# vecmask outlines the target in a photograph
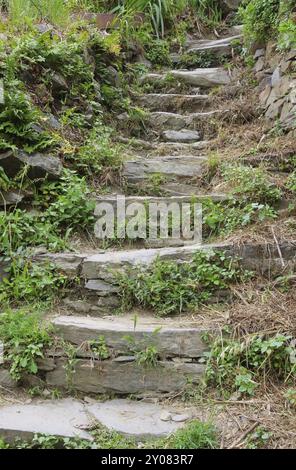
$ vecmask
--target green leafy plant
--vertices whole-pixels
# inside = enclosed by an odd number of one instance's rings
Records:
[[[43,350],[51,344],[50,329],[46,326],[41,324],[40,314],[36,313],[29,313],[27,309],[15,311],[11,310],[1,314],[0,319],[0,340],[4,343],[5,351],[4,360],[10,364],[10,371],[13,378],[18,381],[24,373],[35,374],[39,371],[37,363],[38,359],[43,358]]]
[[[212,344],[206,371],[206,375],[208,383],[218,386],[223,391],[228,391],[239,390],[248,394],[253,393],[257,385],[254,379],[259,379],[262,375],[266,376],[274,374],[279,378],[283,378],[294,377],[295,371],[295,349],[290,336],[279,334],[269,337],[265,337],[262,335],[257,334],[248,336],[242,341],[230,339],[224,336],[215,339]]]
[[[10,268],[7,276],[0,285],[0,301],[4,304],[24,302],[23,301],[29,302],[36,299],[43,301],[47,301],[52,299],[59,289],[65,286],[67,281],[66,277],[58,273],[53,265],[49,263],[43,264],[32,263],[32,262],[25,259],[25,257],[17,256],[10,261]]]
[[[108,359],[110,356],[110,352],[108,346],[106,345],[106,341],[104,336],[102,335],[96,340],[94,340],[89,343],[90,348],[92,352],[98,359],[103,360]]]
[[[281,192],[269,179],[267,174],[260,168],[256,168],[240,165],[225,165],[222,169],[222,175],[227,183],[228,182],[231,187],[231,193],[253,203],[268,204],[275,204],[281,199]]]
[[[264,42],[268,39],[276,34],[279,20],[280,0],[246,0],[240,8],[239,11],[240,16],[244,25],[244,34],[248,47],[254,42]]]

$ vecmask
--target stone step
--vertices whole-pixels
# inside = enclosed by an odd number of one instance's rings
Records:
[[[66,341],[79,347],[85,343],[97,340],[100,336],[104,338],[105,344],[110,350],[110,355],[115,356],[133,356],[136,351],[140,351],[151,345],[155,346],[159,357],[163,359],[175,357],[198,358],[203,356],[204,352],[208,349],[202,340],[202,336],[206,331],[205,329],[189,327],[179,327],[177,322],[156,321],[154,317],[138,318],[136,325],[134,319],[127,317],[91,318],[85,317],[61,316],[56,318],[52,322],[56,334],[61,337]]]
[[[242,245],[238,245],[230,242],[202,245],[198,244],[184,247],[155,249],[144,249],[113,251],[102,251],[96,254],[78,253],[51,253],[37,254],[32,257],[32,262],[40,263],[51,262],[56,268],[67,276],[72,279],[80,277],[86,280],[102,280],[107,283],[116,284],[116,273],[125,271],[137,266],[149,266],[157,259],[181,262],[190,261],[196,252],[212,250],[224,252],[226,256],[238,256],[241,260],[242,265],[247,269],[251,269],[259,272],[263,274],[270,273],[274,270],[281,270],[285,264],[286,269],[295,267],[296,257],[296,240],[279,243],[279,245],[272,243],[246,243]],[[279,254],[280,249],[281,257]]]
[[[0,407],[0,438],[13,445],[16,438],[29,441],[37,434],[67,438],[78,438],[92,441],[93,439],[90,431],[95,427],[103,426],[111,431],[117,432],[125,436],[139,440],[155,438],[162,438],[173,433],[194,416],[194,410],[175,406],[169,404],[163,405],[123,399],[117,399],[100,402],[90,399],[84,402],[70,398],[65,399],[49,400],[44,401],[36,400],[29,404],[19,404]]]
[[[166,197],[150,196],[127,196],[116,194],[103,196],[99,196],[94,200],[98,204],[111,204],[114,209],[116,209],[118,203],[124,204],[125,208],[132,204],[138,203],[147,205],[145,204],[153,203],[158,204],[163,203],[167,204],[176,203],[180,204],[185,203],[195,203],[211,200],[215,202],[222,202],[228,200],[229,198],[228,194],[216,193],[211,193],[207,194],[196,194],[181,196],[170,196]],[[95,215],[101,215],[101,210],[99,206],[95,210]]]
[[[165,83],[166,79],[168,75],[173,78],[177,81],[181,81],[190,86],[199,87],[209,88],[218,86],[222,85],[226,85],[230,84],[231,80],[230,72],[222,68],[199,68],[190,71],[188,70],[173,70],[166,74],[150,73],[145,75],[142,79],[143,83],[147,82],[150,83],[162,81]]]
[[[174,130],[169,130],[163,131],[161,135],[161,139],[171,145],[174,146],[182,144],[186,144],[192,146],[193,144],[196,148],[197,147],[204,143],[202,142],[197,142],[201,139],[201,135],[198,131],[182,129],[178,131]]]
[[[157,151],[159,156],[162,155],[174,155],[180,153],[180,154],[189,155],[192,153],[194,154],[199,151],[205,149],[210,146],[210,142],[204,141],[196,142],[195,140],[191,141],[190,139],[195,139],[198,133],[193,134],[194,131],[176,131],[172,131],[168,130],[170,131],[165,131],[162,135],[163,140],[169,139],[169,140],[173,139],[172,141],[160,142],[155,146],[155,151]],[[182,142],[183,139],[186,142]]]
[[[196,125],[197,126],[207,121],[210,123],[212,119],[228,111],[224,110],[222,111],[218,110],[211,111],[200,113],[195,113],[184,115],[176,113],[162,112],[156,112],[150,113],[147,123],[151,128],[159,132],[161,130],[172,130],[179,131],[185,128],[188,130],[192,128],[196,129]],[[201,140],[201,134],[199,134],[199,140]]]
[[[137,98],[139,105],[152,111],[157,111],[161,110],[165,112],[172,112],[185,111],[190,112],[203,110],[209,103],[209,97],[206,95],[197,95],[175,94],[162,94],[152,93],[142,95]]]
[[[233,36],[215,40],[187,40],[185,47],[187,53],[198,53],[207,52],[218,57],[222,55],[228,57],[232,55],[233,49],[233,43],[239,41],[242,36],[240,35]]]
[[[160,174],[167,180],[175,180],[179,178],[190,179],[202,176],[203,171],[206,167],[207,161],[207,157],[195,156],[174,156],[154,157],[150,159],[140,158],[134,160],[126,161],[123,165],[122,175],[125,179],[127,183],[132,185],[137,184],[144,183],[155,175]]]
[[[199,383],[204,373],[205,367],[203,364],[193,363],[186,363],[170,361],[158,361],[154,366],[150,365],[141,365],[135,360],[131,362],[131,358],[123,358],[122,363],[116,359],[103,361],[94,359],[76,359],[73,373],[70,378],[67,372],[67,358],[59,357],[53,357],[50,363],[52,370],[48,371],[48,365],[44,373],[45,381],[48,385],[62,389],[67,389],[69,386],[69,378],[71,381],[71,389],[86,393],[102,394],[109,393],[114,393],[119,395],[140,394],[149,392],[160,393],[165,393],[180,392],[188,386],[188,383],[195,384]]]

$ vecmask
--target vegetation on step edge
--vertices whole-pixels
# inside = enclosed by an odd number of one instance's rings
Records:
[[[208,251],[201,251],[196,253],[191,261],[187,262],[164,261],[157,259],[148,269],[138,268],[131,269],[128,273],[118,275],[122,308],[126,310],[136,305],[150,309],[160,316],[167,316],[189,311],[210,300],[219,292],[227,290],[231,284],[245,280],[250,277],[250,273],[245,271],[240,267],[238,259],[231,258],[222,252]]]
[[[26,441],[19,439],[15,441],[13,445],[6,444],[4,440],[0,439],[0,449],[55,449],[59,448],[68,449],[134,449],[138,448],[155,449],[211,449],[218,448],[218,433],[215,427],[212,423],[193,420],[175,433],[166,438],[150,440],[142,439],[140,445],[132,438],[125,437],[114,431],[110,431],[105,428],[98,425],[98,429],[90,432],[93,439],[92,441],[75,438],[59,438],[54,436],[44,435],[35,435],[31,441]]]

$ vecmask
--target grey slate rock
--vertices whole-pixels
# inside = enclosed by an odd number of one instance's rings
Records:
[[[0,165],[4,170],[8,177],[15,177],[24,166],[28,165],[28,177],[31,179],[41,179],[47,177],[52,180],[58,179],[62,172],[63,167],[59,159],[53,156],[46,154],[37,153],[30,155],[22,151],[14,152],[10,151],[5,153],[0,153]]]
[[[153,319],[150,327],[139,320],[135,329],[134,322],[129,319],[121,318],[115,320],[74,317],[61,316],[54,319],[52,323],[57,333],[62,336],[64,340],[68,341],[78,346],[87,341],[92,341],[100,336],[104,336],[107,346],[120,353],[130,353],[130,346],[125,337],[130,337],[134,339],[135,348],[141,350],[150,343],[155,345],[160,356],[163,357],[172,357],[177,356],[193,358],[201,357],[207,348],[201,338],[206,330],[195,328],[181,328],[174,325],[171,326],[158,324],[153,325]],[[156,326],[160,330],[155,334]]]

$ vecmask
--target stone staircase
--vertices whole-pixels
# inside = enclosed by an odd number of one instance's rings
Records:
[[[287,264],[294,262],[296,248],[289,245],[248,244],[240,247],[227,243],[212,245],[193,244],[171,247],[166,239],[161,248],[113,250],[103,250],[94,254],[82,253],[70,253],[35,255],[36,262],[50,261],[71,279],[81,278],[83,286],[65,300],[69,315],[58,316],[52,320],[56,335],[62,342],[47,352],[46,357],[39,362],[40,376],[46,385],[61,389],[80,392],[86,394],[113,394],[124,397],[132,394],[139,398],[167,394],[182,394],[185,388],[199,383],[204,373],[203,356],[207,348],[202,339],[205,332],[214,332],[214,328],[201,328],[196,319],[189,323],[181,319],[158,319],[143,314],[135,320],[129,312],[123,316],[112,315],[119,305],[117,273],[128,272],[131,267],[139,266],[148,267],[155,259],[172,260],[178,263],[189,262],[198,250],[221,250],[231,257],[239,256],[244,267],[265,273],[282,266],[283,259]],[[138,142],[139,154],[128,159],[123,163],[122,176],[132,195],[128,195],[125,202],[127,206],[136,202],[180,202],[201,201],[205,198],[220,202],[228,198],[226,194],[202,194],[200,182],[208,163],[207,158],[201,153],[208,145],[199,129],[200,123],[209,121],[221,112],[212,108],[208,92],[210,88],[229,84],[233,78],[229,71],[221,67],[193,70],[171,70],[170,76],[186,85],[189,90],[199,88],[198,92],[170,93],[153,93],[135,97],[136,102],[150,111],[149,125],[155,136],[154,141]],[[116,400],[97,405],[98,409],[91,412],[97,421],[123,433],[130,427],[130,420],[121,422],[125,413],[129,413],[135,435],[141,435],[148,425],[149,432],[145,434],[152,436],[167,434],[176,429],[173,418],[161,418],[162,410],[151,404],[145,412],[136,408],[148,404],[125,400]],[[11,437],[15,431],[32,433],[32,427],[25,418],[33,405],[25,405],[17,410],[5,411],[0,417],[0,429]],[[219,59],[221,54],[231,56],[233,42],[239,39],[238,35],[212,41],[188,41],[187,52],[208,51]],[[69,436],[76,435],[87,438],[86,432],[72,429],[69,424],[77,410],[84,415],[86,405],[63,401],[56,401],[55,414],[60,408],[64,413],[61,428],[56,434]],[[152,194],[140,195],[146,190],[153,175],[160,175],[163,179],[160,185],[162,196]],[[50,404],[39,405],[39,420],[34,418],[34,431],[44,430],[42,423],[50,415]],[[143,79],[143,83],[164,82],[167,74],[149,73]],[[97,201],[115,205],[117,194],[98,197]],[[71,345],[75,358],[69,368],[69,352],[62,346],[64,342]],[[141,354],[153,352],[150,366],[141,362]],[[193,416],[188,415],[184,422]]]

